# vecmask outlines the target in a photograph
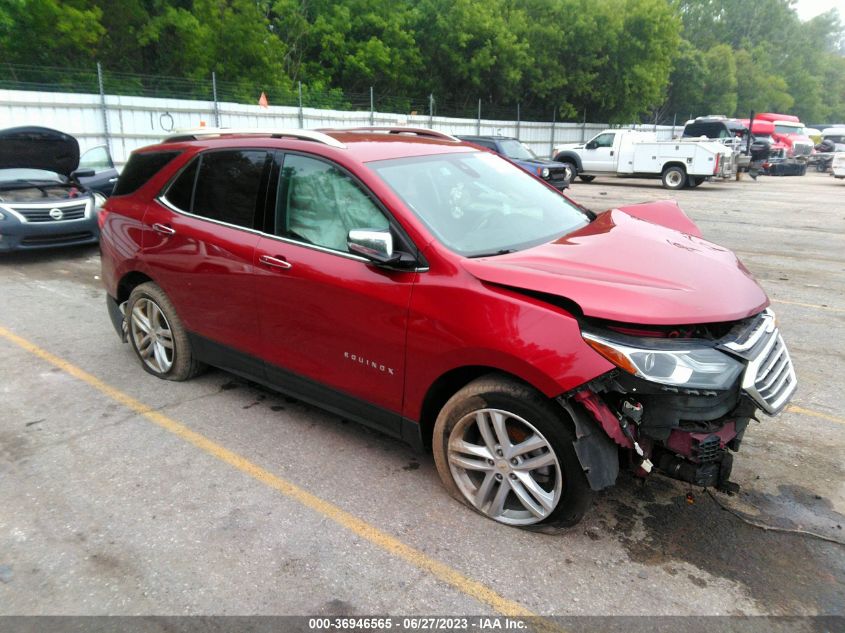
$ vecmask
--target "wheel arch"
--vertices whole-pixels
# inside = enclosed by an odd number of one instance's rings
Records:
[[[684,174],[688,174],[686,165],[683,161],[672,160],[663,164],[661,171],[661,175],[663,173],[668,169],[672,167],[678,167],[683,170]]]
[[[133,270],[124,274],[120,279],[117,286],[117,296],[116,298],[118,305],[128,300],[129,296],[134,288],[143,283],[150,282],[156,283],[153,279],[146,274],[137,270]]]
[[[468,384],[478,378],[493,374],[517,381],[535,390],[544,397],[548,397],[543,390],[523,377],[495,366],[485,365],[469,365],[453,368],[440,375],[429,387],[423,399],[419,417],[420,435],[424,447],[427,451],[431,449],[434,426],[439,413],[448,400],[456,393]]]
[[[561,162],[570,162],[574,163],[578,171],[582,171],[582,164],[580,156],[576,153],[571,151],[564,151],[557,154],[553,159],[554,161]]]

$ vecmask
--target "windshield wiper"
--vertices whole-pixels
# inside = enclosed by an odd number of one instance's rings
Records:
[[[500,250],[493,252],[477,254],[471,255],[467,258],[477,258],[488,257],[507,254],[511,253],[516,252],[516,249],[500,249]]]

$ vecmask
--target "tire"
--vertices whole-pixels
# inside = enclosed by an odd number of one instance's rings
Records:
[[[560,160],[557,156],[554,160],[561,163],[565,165],[567,172],[566,174],[570,183],[574,181],[578,174],[578,169],[576,164],[570,159],[566,159]]]
[[[445,405],[436,419],[433,436],[433,452],[438,473],[447,491],[458,500],[485,516],[504,524],[527,527],[539,525],[571,526],[579,522],[591,504],[592,492],[574,450],[574,433],[567,421],[565,412],[531,387],[506,376],[491,374],[475,380],[456,393]],[[525,465],[533,461],[533,467]]]
[[[187,333],[173,305],[167,296],[155,283],[148,282],[139,285],[133,289],[128,300],[126,312],[128,336],[132,347],[145,370],[158,378],[175,381],[183,381],[197,376],[206,366],[195,359]],[[153,335],[151,340],[149,335],[151,322],[153,327]]]
[[[595,180],[595,176],[583,175],[579,175],[578,177],[581,181],[585,183],[589,183]]]
[[[669,166],[663,170],[661,178],[664,189],[665,188],[673,190],[680,190],[686,185],[687,179],[687,175],[683,167],[677,166]]]

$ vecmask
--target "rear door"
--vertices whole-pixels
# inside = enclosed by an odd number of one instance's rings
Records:
[[[274,234],[260,237],[255,254],[256,283],[262,339],[261,351],[269,380],[305,399],[354,417],[388,432],[399,435],[405,367],[405,343],[411,287],[418,273],[377,267],[349,251],[345,240],[350,229],[387,229],[393,225],[384,207],[356,178],[337,165],[320,158],[298,154],[288,154],[278,159],[283,161],[274,204],[268,206],[268,230]]]
[[[200,356],[213,358],[214,364],[237,371],[251,371],[261,363],[242,359],[243,354],[257,355],[260,345],[254,286],[253,254],[259,237],[255,227],[257,213],[263,214],[271,165],[271,153],[263,149],[228,149],[206,151],[194,158],[180,173],[165,192],[147,210],[144,217],[143,257],[153,278],[169,296],[183,322],[195,340]]]

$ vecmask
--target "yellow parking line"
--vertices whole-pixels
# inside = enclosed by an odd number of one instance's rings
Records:
[[[822,419],[839,424],[845,425],[845,418],[843,418],[805,408],[791,403],[786,409],[787,412],[790,412],[805,415]]]
[[[534,618],[539,617],[517,602],[507,599],[480,582],[471,579],[449,566],[404,543],[387,533],[288,481],[279,477],[161,413],[67,361],[0,326],[1,337],[85,383],[127,408],[211,455],[333,521],[391,554],[427,572],[463,593],[489,606],[504,616]],[[540,628],[554,628],[548,623],[541,623]]]
[[[777,299],[772,299],[771,302],[781,304],[792,305],[822,310],[836,312],[845,312],[845,308],[841,308],[824,305],[807,303],[790,301]]]

